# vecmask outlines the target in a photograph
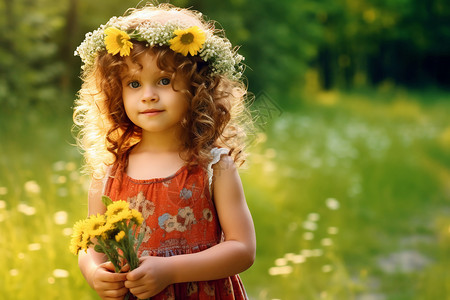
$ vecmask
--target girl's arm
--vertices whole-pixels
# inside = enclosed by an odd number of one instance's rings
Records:
[[[123,296],[129,291],[124,286],[124,282],[126,278],[126,274],[114,273],[114,267],[111,262],[106,262],[106,257],[104,254],[96,252],[91,246],[86,252],[82,250],[79,253],[78,261],[80,269],[87,282],[99,295],[103,299],[123,299]],[[88,199],[88,214],[90,215],[99,213],[102,214],[107,210],[101,200],[103,187],[103,182],[100,180],[93,179],[89,190]]]
[[[131,292],[140,298],[146,298],[154,295],[171,283],[213,280],[223,278],[237,274],[249,268],[254,262],[256,247],[256,241],[254,228],[251,216],[245,200],[242,184],[234,163],[229,156],[222,156],[221,160],[213,167],[214,171],[214,200],[221,226],[225,236],[225,241],[208,249],[198,253],[174,256],[166,258],[156,257],[146,257],[141,259],[141,266],[128,274],[125,286],[129,288]]]

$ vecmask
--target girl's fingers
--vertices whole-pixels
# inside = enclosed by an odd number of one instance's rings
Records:
[[[119,298],[125,296],[127,294],[128,290],[129,289],[123,288],[122,289],[110,290],[105,291],[104,295],[107,297],[115,298]]]
[[[106,262],[100,265],[105,269],[111,271],[115,272],[113,271],[115,271],[115,267],[114,266],[110,261]]]
[[[125,267],[124,265],[120,271],[121,273],[125,273],[129,271],[130,269],[130,268],[129,264],[126,264]]]

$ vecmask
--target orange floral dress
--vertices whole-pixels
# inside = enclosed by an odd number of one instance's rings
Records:
[[[144,180],[133,179],[124,172],[117,171],[113,166],[104,188],[104,194],[110,197],[113,201],[126,200],[132,208],[139,210],[145,219],[140,230],[145,232],[144,240],[138,252],[138,256],[160,256],[165,257],[182,254],[196,253],[211,247],[221,242],[222,236],[222,231],[212,198],[210,188],[212,177],[212,165],[218,162],[222,154],[228,153],[226,149],[212,149],[213,159],[207,169],[196,167],[189,169],[185,166],[169,177]],[[197,282],[176,283],[167,287],[159,294],[151,298],[156,300],[181,299],[248,299],[239,275],[235,275],[227,278],[216,280]]]

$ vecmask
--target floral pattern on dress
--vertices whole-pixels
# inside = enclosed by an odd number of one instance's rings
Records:
[[[158,218],[158,224],[160,227],[162,229],[169,233],[169,232],[176,231],[183,232],[190,228],[192,224],[196,224],[196,220],[192,208],[188,207],[183,207],[185,208],[180,208],[177,215],[170,215],[169,213],[165,213]]]
[[[132,208],[140,211],[145,219],[141,227],[145,235],[144,241],[141,246],[138,254],[139,258],[147,255],[165,257],[201,252],[223,241],[223,234],[209,186],[209,175],[205,168],[198,166],[182,168],[170,177],[140,180],[131,178],[116,165],[112,168],[104,189],[106,195],[114,201],[126,199]],[[228,300],[248,300],[244,287],[238,275],[234,275],[226,278],[208,281],[190,282],[172,284],[150,299],[154,300],[184,299],[195,300],[217,299]]]
[[[145,198],[144,194],[141,190],[137,195],[133,197],[129,197],[127,200],[131,209],[135,209],[141,212],[145,220],[146,220],[155,213],[155,204],[151,201]],[[143,242],[147,242],[149,239],[152,232],[152,229],[148,226],[146,222],[143,222],[139,230],[139,233],[144,233]]]

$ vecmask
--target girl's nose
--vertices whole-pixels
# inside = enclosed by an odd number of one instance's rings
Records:
[[[155,88],[149,87],[147,89],[146,87],[142,100],[144,102],[146,102],[151,101],[149,102],[159,101],[159,97],[157,92]]]

